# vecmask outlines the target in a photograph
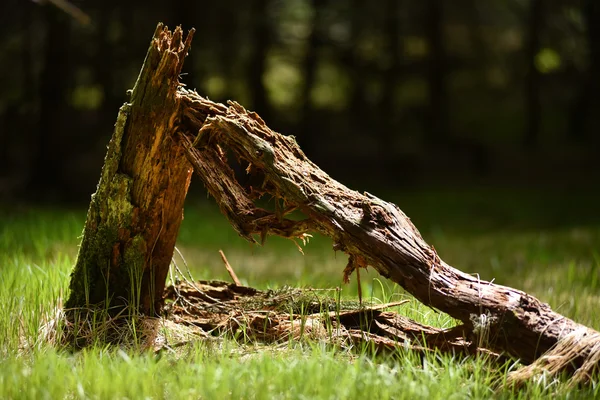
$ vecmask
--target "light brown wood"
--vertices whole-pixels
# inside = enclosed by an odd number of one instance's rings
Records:
[[[191,42],[191,33],[184,41],[181,28],[172,33],[159,24],[129,103],[121,107],[97,191],[91,201],[79,254],[71,279],[71,293],[65,307],[75,309],[97,305],[122,306],[133,305],[135,311],[152,315],[160,309],[166,278],[182,216],[183,204],[188,188],[192,166],[237,232],[249,241],[262,243],[269,234],[305,241],[314,230],[333,239],[333,250],[347,252],[350,261],[343,272],[345,280],[357,268],[370,266],[405,289],[423,303],[444,312],[462,322],[446,331],[432,330],[426,341],[438,348],[451,341],[455,349],[466,344],[495,353],[505,353],[526,364],[536,362],[519,376],[526,377],[540,367],[554,373],[571,372],[577,380],[584,381],[597,371],[600,358],[600,334],[555,312],[546,304],[520,290],[483,281],[450,266],[441,259],[433,247],[426,243],[408,217],[396,206],[372,195],[351,190],[330,177],[307,158],[293,138],[273,132],[258,115],[231,101],[228,106],[212,102],[179,86],[178,76]],[[226,159],[228,152],[249,164],[248,171],[260,184],[247,189],[238,182]],[[255,200],[264,194],[277,199],[275,211],[256,207]],[[299,221],[285,217],[292,210],[300,210],[306,218]]]
[[[161,307],[165,283],[183,213],[183,205],[190,181],[192,170],[184,155],[184,150],[175,133],[179,117],[178,77],[191,42],[192,32],[184,39],[180,27],[171,33],[160,23],[152,40],[143,66],[131,95],[131,101],[121,108],[109,147],[96,193],[92,196],[77,261],[71,277],[70,294],[66,305],[68,309],[92,308],[101,305],[112,313],[119,313],[124,306],[133,306],[133,312],[154,315]]]
[[[228,261],[223,251],[219,250],[220,255],[224,263],[226,269],[233,281],[236,286],[241,286],[241,283],[238,278],[235,272]]]
[[[448,314],[462,322],[455,330],[459,336],[497,353],[505,353],[526,364],[531,363],[573,332],[579,332],[581,337],[597,338],[597,332],[553,311],[549,305],[520,290],[483,281],[450,266],[440,258],[434,248],[426,243],[410,220],[396,205],[380,199],[366,192],[360,193],[348,188],[331,178],[306,157],[293,138],[273,132],[258,115],[233,102],[226,106],[214,103],[189,90],[179,89],[179,95],[184,106],[181,131],[190,161],[208,189],[220,205],[223,212],[242,237],[254,242],[253,234],[264,236],[270,234],[302,239],[313,230],[333,238],[334,250],[341,250],[349,255],[349,262],[344,273],[345,277],[357,268],[371,266],[384,276],[397,283],[423,303]],[[250,164],[249,171],[262,177],[262,186],[247,192],[235,179],[223,155],[229,152]],[[307,218],[295,221],[285,218],[280,208],[269,212],[254,205],[253,199],[261,195],[271,196],[284,204],[283,209],[299,209]],[[566,364],[578,366],[598,352],[593,342]]]

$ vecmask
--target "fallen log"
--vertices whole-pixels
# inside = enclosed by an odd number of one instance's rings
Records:
[[[367,193],[360,193],[350,189],[331,178],[306,157],[294,139],[272,131],[256,113],[248,111],[235,102],[229,102],[229,106],[212,102],[192,91],[181,88],[177,92],[183,105],[180,131],[188,159],[233,226],[241,236],[252,242],[257,242],[253,235],[260,235],[262,242],[268,234],[303,239],[313,230],[333,239],[333,248],[349,254],[348,265],[344,272],[345,280],[357,268],[372,266],[383,276],[397,283],[423,303],[460,320],[462,324],[454,328],[464,338],[496,353],[505,353],[528,365],[563,341],[571,340],[575,334],[581,348],[567,359],[561,358],[559,371],[578,372],[582,380],[588,379],[598,364],[597,360],[600,349],[597,332],[557,313],[547,304],[520,290],[484,281],[453,268],[440,258],[434,248],[426,243],[408,217],[395,205]],[[236,179],[225,158],[228,152],[249,165],[247,172],[259,177],[260,187],[244,188]],[[277,209],[269,211],[255,205],[255,199],[264,195],[276,198]],[[290,210],[299,210],[307,217],[297,222],[285,217]],[[546,354],[547,363],[558,363]]]

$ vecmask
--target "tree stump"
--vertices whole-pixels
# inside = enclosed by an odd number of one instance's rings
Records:
[[[334,250],[344,251],[350,257],[344,273],[345,279],[358,268],[371,266],[384,276],[399,284],[421,302],[457,318],[462,323],[450,330],[429,332],[434,339],[464,343],[511,356],[530,366],[513,375],[516,380],[529,377],[541,368],[555,374],[566,372],[573,374],[576,381],[588,381],[598,370],[600,363],[600,334],[557,313],[534,297],[519,290],[480,280],[446,264],[431,245],[426,243],[408,217],[396,206],[372,195],[351,190],[330,177],[307,158],[293,138],[272,131],[258,115],[233,102],[227,106],[213,102],[179,86],[178,77],[191,42],[193,30],[184,41],[181,29],[177,28],[172,34],[159,23],[130,101],[121,108],[96,193],[92,197],[76,265],[72,274],[67,310],[101,305],[117,313],[127,306],[144,315],[153,315],[161,309],[165,283],[182,215],[183,206],[193,167],[238,233],[251,242],[262,241],[271,234],[304,240],[312,230],[333,238]],[[228,153],[249,164],[247,172],[256,176],[259,185],[248,189],[240,185],[225,158]],[[255,200],[264,194],[276,199],[275,211],[270,211],[256,206]],[[285,217],[292,210],[300,210],[307,218],[297,221]]]
[[[180,100],[177,94],[178,78],[193,35],[192,30],[184,41],[182,30],[178,28],[172,33],[159,23],[153,38],[144,63],[131,95],[131,101],[121,106],[96,193],[92,196],[75,267],[71,275],[70,295],[66,304],[66,309],[78,309],[101,305],[115,313],[120,312],[124,306],[131,306],[137,312],[153,316],[160,308],[166,279],[183,213],[183,206],[193,170],[184,155],[184,149],[175,134],[179,119]]]

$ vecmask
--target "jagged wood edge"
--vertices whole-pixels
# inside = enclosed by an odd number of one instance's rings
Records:
[[[327,299],[317,297],[312,289],[290,289],[294,294],[264,292],[257,289],[219,281],[198,281],[193,285],[183,282],[167,287],[164,298],[170,300],[165,310],[169,319],[173,322],[190,326],[218,335],[227,334],[235,336],[241,331],[247,340],[269,343],[287,342],[290,338],[320,340],[346,348],[366,344],[377,353],[385,354],[409,350],[422,354],[434,352],[468,355],[483,355],[488,362],[498,366],[505,365],[509,359],[466,341],[453,329],[442,329],[421,324],[392,311],[383,311],[398,304],[385,304],[365,305],[357,309],[347,309],[341,304],[336,304],[337,311],[322,311],[328,308]],[[320,311],[310,311],[311,306],[305,305],[307,314],[284,311],[292,305],[286,303],[306,301],[314,296],[312,307]],[[219,301],[219,307],[199,294],[199,290]]]
[[[509,354],[527,365],[577,331],[579,340],[587,343],[565,363],[562,359],[560,371],[574,372],[582,365],[590,365],[589,360],[597,359],[599,333],[553,311],[549,305],[520,290],[484,281],[455,269],[440,259],[434,248],[426,243],[408,217],[394,204],[386,202],[370,194],[351,190],[328,176],[305,156],[293,138],[273,132],[256,113],[249,112],[235,102],[230,102],[228,107],[203,98],[193,91],[181,89],[179,95],[182,101],[182,125],[179,132],[186,138],[187,155],[209,191],[221,206],[222,210],[241,236],[253,241],[252,234],[279,234],[288,237],[301,237],[311,231],[317,231],[333,238],[335,250],[341,250],[350,255],[345,275],[362,266],[370,265],[382,275],[397,283],[423,303],[446,313],[463,323],[454,329],[462,331],[462,336],[474,343],[484,342],[490,351]],[[283,200],[286,205],[300,210],[308,217],[304,221],[294,222],[255,207],[252,197],[227,171],[223,148],[229,149],[239,158],[249,162],[252,170],[264,175],[264,182],[259,191]]]

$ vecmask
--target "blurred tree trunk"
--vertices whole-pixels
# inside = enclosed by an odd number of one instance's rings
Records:
[[[192,170],[175,135],[178,125],[179,103],[176,97],[179,75],[191,41],[191,33],[183,43],[181,29],[176,29],[173,35],[159,24],[131,96],[131,102],[121,107],[109,146],[97,191],[92,197],[77,260],[71,276],[70,295],[65,307],[70,310],[102,305],[116,315],[125,307],[130,307],[133,313],[156,314],[162,306],[162,296],[179,228],[183,215],[183,205],[189,185]]]
[[[446,78],[447,74],[445,48],[443,34],[444,13],[443,9],[444,5],[444,0],[428,0],[427,5],[427,12],[426,33],[429,46],[428,72],[429,90],[429,103],[428,126],[427,132],[429,145],[434,144],[439,140],[447,136],[448,123],[447,96]]]
[[[308,155],[312,155],[316,150],[318,144],[318,138],[314,131],[315,127],[313,103],[312,102],[311,93],[315,83],[318,64],[318,54],[319,50],[322,45],[321,28],[322,10],[327,4],[327,0],[312,0],[311,3],[313,10],[313,18],[311,22],[311,29],[307,41],[305,53],[301,68],[303,79],[303,83],[300,95],[300,108],[299,137],[305,151]]]
[[[14,116],[16,113],[13,107],[7,105],[0,113],[0,126],[4,127],[0,131],[0,196],[11,193],[11,185],[9,183],[12,177],[11,165],[9,157],[9,152],[12,147],[12,144],[10,140],[10,133],[15,132],[17,128]]]
[[[363,37],[365,21],[364,15],[368,6],[364,1],[358,0],[352,0],[350,10],[350,41],[344,56],[344,62],[348,65],[351,84],[350,90],[348,111],[349,115],[348,120],[353,122],[352,126],[355,132],[362,132],[364,126],[368,124],[367,118],[368,114],[365,103],[366,95],[366,85],[367,79],[364,61],[360,52],[360,44]]]
[[[528,67],[526,79],[526,91],[525,96],[526,100],[527,124],[524,141],[525,148],[530,150],[537,147],[539,139],[541,116],[540,84],[541,76],[536,64],[536,57],[540,49],[540,32],[543,21],[543,0],[531,0],[529,12],[529,25],[526,54],[528,62]]]
[[[263,81],[266,68],[266,59],[271,43],[271,35],[270,22],[267,14],[268,0],[256,0],[251,3],[251,12],[253,16],[252,41],[254,47],[253,54],[248,70],[248,79],[250,91],[251,104],[254,110],[263,116],[267,122],[270,118],[270,108],[264,83]]]
[[[8,160],[10,137],[9,132],[13,132],[13,126],[17,126],[14,122],[14,116],[16,113],[12,110],[10,110],[10,105],[4,107],[0,107],[0,126],[4,127],[0,131],[0,195],[4,191],[2,185],[2,181],[9,173],[9,164]],[[7,22],[9,6],[10,1],[8,1],[0,3],[0,33],[1,37],[7,37],[9,30],[9,26]]]
[[[575,142],[582,143],[589,141],[591,129],[588,125],[590,121],[590,116],[592,112],[592,105],[597,101],[597,97],[600,89],[600,3],[596,0],[584,0],[583,14],[586,32],[586,42],[589,61],[588,67],[578,94],[571,109],[569,120],[569,129],[568,133],[571,140]]]
[[[383,123],[382,130],[382,141],[384,146],[389,146],[396,134],[395,129],[397,109],[395,105],[395,99],[399,80],[400,68],[400,24],[399,17],[402,6],[402,0],[386,0],[385,6],[384,27],[388,57],[388,64],[382,73],[383,85],[383,90],[379,109],[381,113],[380,119]]]
[[[0,124],[5,128],[0,131],[0,179],[7,176],[9,172],[8,154],[9,146],[9,131],[12,131],[11,114],[7,110],[3,110],[0,114]],[[2,191],[2,187],[0,187],[0,194]]]
[[[484,30],[482,28],[480,13],[480,9],[484,4],[477,0],[469,0],[465,7],[465,13],[466,23],[473,53],[472,57],[476,67],[479,68],[485,68],[490,59],[490,51],[488,50],[488,46],[485,40]]]
[[[43,68],[40,75],[40,84],[39,93],[40,105],[38,129],[37,145],[34,150],[32,174],[29,184],[29,191],[34,199],[50,194],[61,197],[62,185],[62,160],[65,153],[65,147],[63,142],[65,127],[63,123],[69,110],[69,91],[72,80],[70,45],[71,27],[69,17],[60,10],[51,5],[45,5],[44,9],[47,25],[44,48],[43,61]]]
[[[0,117],[0,144],[0,181],[5,179],[6,186],[0,188],[0,194],[9,193],[13,190],[13,186],[21,184],[23,166],[32,160],[27,160],[16,162],[18,158],[26,158],[17,150],[28,146],[24,143],[30,143],[34,133],[37,109],[36,104],[38,97],[36,90],[36,79],[32,59],[33,43],[33,16],[37,7],[34,3],[8,0],[2,3],[0,26],[5,29],[0,30],[1,37],[9,37],[12,33],[9,19],[16,19],[18,26],[17,31],[21,33],[20,57],[16,59],[17,63],[11,65],[20,85],[20,90],[15,99],[11,101],[9,95],[6,107],[0,107],[1,112]],[[11,14],[11,6],[17,9],[16,15]]]

